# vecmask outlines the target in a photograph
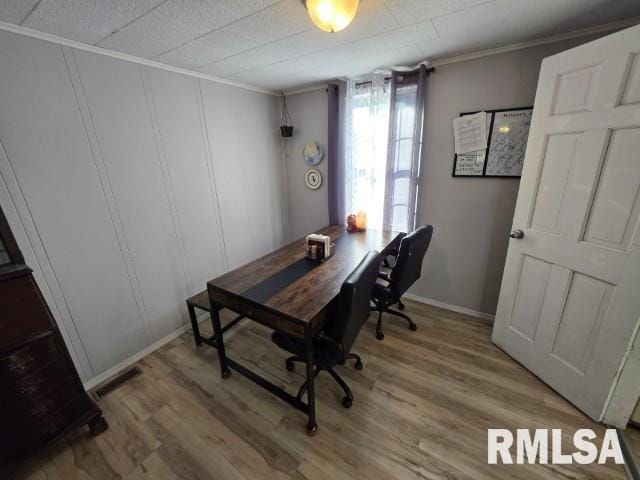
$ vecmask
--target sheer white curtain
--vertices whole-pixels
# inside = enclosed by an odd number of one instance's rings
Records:
[[[356,213],[361,210],[367,211],[368,228],[382,228],[384,219],[385,181],[387,168],[390,98],[389,80],[382,74],[373,76],[369,82],[350,80],[346,85],[344,147],[345,213]]]

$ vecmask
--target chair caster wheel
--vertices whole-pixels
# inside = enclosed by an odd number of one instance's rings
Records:
[[[384,339],[384,333],[382,332],[377,332],[376,334],[376,338],[381,341],[382,340]]]
[[[351,408],[353,399],[345,396],[342,400],[342,404],[344,408]]]
[[[356,370],[362,370],[363,368],[363,362],[358,360],[356,362],[354,366]]]
[[[285,366],[286,366],[286,370],[290,372],[294,371],[295,367],[294,363],[292,362],[286,361]]]
[[[227,379],[230,378],[231,374],[231,370],[230,369],[226,369],[228,370],[223,371],[221,375],[223,379]]]
[[[416,331],[417,329],[417,325],[413,324],[410,324],[409,329],[412,331]]]

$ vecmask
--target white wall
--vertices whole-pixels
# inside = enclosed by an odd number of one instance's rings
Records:
[[[290,237],[292,240],[313,232],[329,223],[328,210],[327,163],[327,137],[328,133],[327,112],[328,102],[327,93],[323,89],[310,92],[292,95],[286,99],[294,127],[294,136],[289,139],[283,139],[285,147],[285,160],[286,170]],[[305,172],[310,168],[303,159],[302,152],[305,145],[312,141],[317,141],[325,150],[325,156],[319,165],[314,167],[320,171],[323,177],[323,184],[316,190],[311,190],[306,187],[304,179]]]
[[[185,298],[205,288],[206,281],[233,267],[281,245],[286,238],[285,182],[277,128],[279,112],[276,96],[253,92],[0,30],[0,202],[21,247],[54,314],[84,381],[91,379],[177,330],[186,322]]]

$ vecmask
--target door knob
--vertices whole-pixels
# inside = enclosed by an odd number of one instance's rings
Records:
[[[521,239],[524,237],[524,233],[523,230],[519,229],[515,229],[517,230],[513,230],[510,234],[510,237],[516,239]]]

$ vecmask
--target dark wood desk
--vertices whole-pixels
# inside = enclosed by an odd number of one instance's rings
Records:
[[[301,239],[221,276],[207,283],[214,334],[212,343],[218,350],[222,378],[229,378],[232,369],[243,375],[308,415],[307,429],[310,434],[317,430],[313,368],[313,338],[321,329],[324,323],[328,305],[338,294],[342,284],[368,251],[375,250],[384,253],[394,249],[399,238],[398,232],[372,230],[350,234],[341,226],[328,226],[318,232],[331,236],[336,245],[334,256],[319,265],[305,259],[305,240]],[[227,308],[268,327],[304,338],[306,347],[307,403],[303,402],[230,358],[226,355],[219,312],[223,308]]]

